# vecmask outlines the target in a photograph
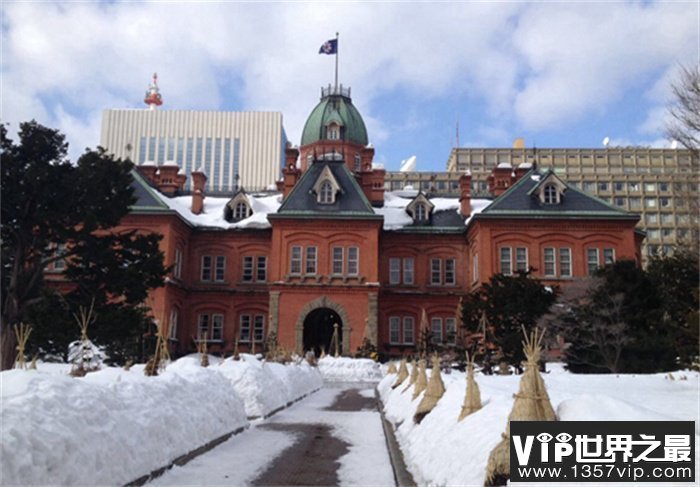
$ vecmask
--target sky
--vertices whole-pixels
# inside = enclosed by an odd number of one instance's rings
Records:
[[[0,4],[2,10],[0,100],[0,118],[14,135],[20,122],[33,119],[64,132],[71,145],[70,156],[75,159],[85,148],[98,146],[102,111],[111,108],[145,108],[143,97],[153,72],[157,72],[165,109],[281,111],[289,141],[298,145],[305,120],[320,98],[320,87],[334,82],[334,56],[317,54],[322,43],[339,33],[339,82],[352,88],[353,102],[363,116],[377,161],[396,171],[403,160],[416,155],[418,170],[444,171],[452,147],[511,147],[514,139],[523,136],[527,147],[600,147],[607,136],[611,145],[670,146],[664,135],[671,83],[678,78],[679,65],[693,66],[700,62],[700,1],[398,2],[217,2],[15,2],[4,0]]]

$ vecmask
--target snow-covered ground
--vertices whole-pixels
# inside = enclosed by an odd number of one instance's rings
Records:
[[[2,485],[122,485],[168,464],[178,457],[221,436],[249,425],[248,417],[267,415],[323,386],[320,372],[305,362],[288,365],[262,363],[253,357],[244,355],[240,361],[224,360],[210,357],[210,367],[202,368],[197,357],[185,357],[171,364],[157,377],[144,377],[142,365],[128,371],[118,368],[106,368],[77,379],[69,376],[70,365],[41,364],[38,370],[12,370],[1,373],[2,430],[0,434]]]
[[[483,485],[488,455],[500,440],[513,404],[513,394],[517,392],[521,376],[475,376],[481,391],[482,409],[465,418],[461,423],[457,421],[465,395],[466,378],[464,373],[454,372],[443,376],[446,392],[433,411],[417,426],[412,420],[422,394],[412,402],[413,386],[405,390],[405,384],[392,390],[391,386],[396,380],[396,374],[387,375],[378,386],[387,419],[395,425],[397,439],[403,452],[406,463],[418,485]],[[570,421],[597,420],[623,421],[636,420],[662,421],[675,420],[696,421],[696,454],[700,441],[700,429],[698,403],[700,396],[700,375],[695,372],[675,372],[673,381],[665,374],[635,375],[580,375],[568,373],[559,364],[549,365],[551,372],[543,375],[552,404],[560,420]],[[696,479],[699,465],[696,460]]]
[[[318,367],[324,380],[328,382],[375,382],[380,380],[383,376],[382,368],[381,364],[369,359],[354,359],[343,357],[336,357],[326,356],[318,360]]]

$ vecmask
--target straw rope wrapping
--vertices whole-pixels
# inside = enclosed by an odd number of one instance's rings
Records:
[[[410,375],[409,380],[409,382],[406,387],[402,390],[402,394],[408,390],[411,386],[415,384],[418,376],[418,369],[417,364],[415,358],[412,362]]]
[[[436,354],[432,360],[432,370],[430,379],[427,386],[426,391],[414,415],[414,422],[418,424],[422,421],[425,416],[431,412],[445,392],[445,387],[441,377],[440,368],[440,361]]]
[[[466,389],[464,401],[458,420],[461,421],[467,416],[480,409],[482,406],[479,387],[474,377],[474,361],[473,357],[470,358],[468,353],[466,354],[467,362],[467,370]]]
[[[510,421],[555,421],[556,417],[539,370],[539,363],[541,352],[541,345],[544,333],[535,328],[529,336],[523,328],[524,339],[523,346],[526,358],[525,371],[521,379],[518,393],[514,395],[515,400],[507,422],[506,431],[502,435],[502,440],[491,453],[487,464],[485,481],[486,485],[505,485],[509,477],[510,463]]]
[[[426,368],[426,361],[422,359],[418,363],[418,375],[413,393],[412,400],[415,400],[427,387],[428,382]]]
[[[388,367],[386,374],[395,374],[398,372],[394,361],[390,361]]]
[[[392,386],[393,389],[397,388],[399,385],[405,381],[409,374],[408,373],[406,361],[405,359],[402,359],[399,367],[397,379],[395,383]]]
[[[14,331],[16,336],[17,344],[16,351],[17,349],[17,354],[15,368],[20,369],[26,369],[25,352],[26,344],[30,335],[32,330],[31,326],[24,323],[20,323],[19,326],[14,324]]]

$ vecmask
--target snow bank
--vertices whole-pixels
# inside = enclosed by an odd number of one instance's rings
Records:
[[[111,368],[90,374],[81,379],[38,371],[13,370],[2,373],[2,397],[1,467],[4,485],[85,485],[122,485],[165,465],[187,452],[191,445],[200,446],[248,424],[243,403],[223,376],[209,369],[183,366],[176,371],[168,371],[157,377],[146,377],[140,373]]]
[[[145,377],[142,364],[127,371],[120,368],[105,368],[79,379],[67,375],[68,366],[41,365],[38,371],[11,370],[1,373],[2,430],[0,434],[2,485],[123,485],[171,463],[175,459],[226,434],[249,425],[246,417],[266,415],[322,387],[322,379],[319,371],[306,363],[287,365],[260,362],[251,355],[243,355],[241,361],[223,360],[210,355],[210,368],[200,367],[199,355],[191,355],[172,363],[158,377]]]
[[[331,382],[374,382],[379,381],[382,377],[381,364],[369,359],[356,359],[341,357],[336,358],[327,356],[318,360],[318,368],[324,380]]]
[[[433,484],[483,485],[488,455],[500,440],[513,404],[513,395],[517,390],[521,376],[477,376],[483,408],[457,423],[466,388],[466,377],[464,373],[454,372],[443,376],[446,392],[433,411],[418,425],[413,423],[413,415],[423,395],[412,401],[413,387],[406,389],[406,382],[395,389],[390,388],[396,379],[396,374],[388,375],[379,382],[378,388],[386,417],[396,427],[396,436],[403,452],[406,463],[418,485]],[[685,376],[688,380],[669,380],[666,374],[636,375],[579,375],[569,373],[555,366],[544,378],[552,403],[560,419],[569,421],[608,420],[612,421],[635,420],[692,420],[696,422],[696,433],[700,433],[697,403],[700,392],[700,374],[692,372],[675,373],[676,379]],[[696,436],[696,450],[700,441],[700,436]]]

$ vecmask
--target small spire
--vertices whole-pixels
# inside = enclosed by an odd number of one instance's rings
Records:
[[[157,73],[154,72],[152,80],[147,91],[145,95],[144,102],[148,105],[151,110],[155,110],[156,107],[162,105],[163,102],[159,90],[157,83]]]

